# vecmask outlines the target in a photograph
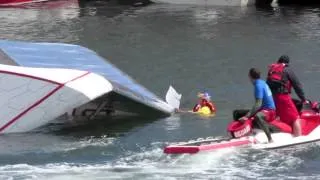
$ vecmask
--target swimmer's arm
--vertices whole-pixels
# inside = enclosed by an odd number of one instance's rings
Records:
[[[175,111],[173,112],[178,113],[196,113],[192,110],[185,110],[179,109],[175,109]]]

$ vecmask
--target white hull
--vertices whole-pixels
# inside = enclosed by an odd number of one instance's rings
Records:
[[[291,135],[293,134],[280,132],[278,133],[272,133],[272,137],[274,142],[269,143],[265,134],[262,130],[254,130],[254,135],[238,138],[230,138],[216,139],[212,138],[202,139],[202,138],[195,141],[183,142],[184,143],[173,144],[168,146],[164,148],[164,153],[171,154],[180,154],[187,153],[191,154],[196,153],[203,151],[213,151],[218,149],[222,149],[238,147],[244,147],[256,149],[276,149],[281,148],[319,141],[320,141],[320,125],[312,131],[312,132],[305,136],[295,137]]]
[[[248,6],[253,5],[255,4],[255,0],[152,0],[153,2],[158,3],[162,3],[179,4],[186,4],[203,5],[209,5],[226,6]]]
[[[318,141],[320,141],[320,126],[316,127],[311,133],[305,136],[294,137],[292,134],[286,133],[273,133],[272,136],[274,142],[272,143],[267,143],[267,139],[264,133],[260,132],[253,138],[258,142],[254,144],[253,143],[252,148],[259,149],[274,149],[291,146]]]

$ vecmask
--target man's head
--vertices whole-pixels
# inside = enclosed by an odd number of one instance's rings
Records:
[[[258,79],[260,79],[261,73],[258,69],[254,68],[252,68],[249,70],[249,74],[248,75],[251,81],[253,82]]]
[[[210,97],[209,93],[205,92],[200,92],[199,91],[198,96],[201,101],[210,101],[211,95]]]
[[[287,55],[283,55],[279,57],[278,62],[279,63],[283,63],[288,65],[290,61],[290,59]]]

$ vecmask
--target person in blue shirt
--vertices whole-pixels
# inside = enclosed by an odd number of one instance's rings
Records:
[[[259,70],[255,68],[251,68],[248,75],[254,87],[254,94],[255,102],[253,106],[250,111],[247,112],[245,116],[241,117],[239,120],[243,122],[243,121],[247,120],[252,117],[254,117],[253,126],[257,126],[265,132],[267,136],[269,142],[273,142],[269,131],[273,129],[272,125],[268,123],[271,122],[275,119],[276,115],[275,108],[275,104],[272,95],[272,93],[269,87],[266,83],[265,81],[260,78],[261,74]]]

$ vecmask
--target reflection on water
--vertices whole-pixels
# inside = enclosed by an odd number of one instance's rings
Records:
[[[7,39],[24,40],[43,41],[58,42],[75,43],[80,41],[79,35],[85,30],[87,21],[96,21],[88,17],[92,16],[106,18],[117,16],[124,13],[127,9],[129,13],[131,6],[119,6],[115,3],[102,1],[89,1],[67,0],[55,0],[39,3],[26,5],[15,7],[1,8],[0,15],[0,22],[2,25],[0,28],[0,32],[6,35],[1,37]],[[81,19],[81,17],[85,17],[85,19]],[[37,38],[39,37],[46,37],[44,38]]]
[[[3,18],[8,21],[12,21],[12,23],[18,23],[16,24],[22,23],[28,21],[34,21],[39,20],[45,22],[49,20],[55,19],[58,20],[64,20],[76,18],[79,16],[79,5],[77,0],[57,0],[53,1],[50,1],[41,3],[29,4],[21,6],[16,7],[2,8],[0,12],[0,17]]]
[[[165,119],[165,127],[167,131],[173,131],[179,128],[180,128],[181,119],[179,115],[175,115],[170,117]]]

